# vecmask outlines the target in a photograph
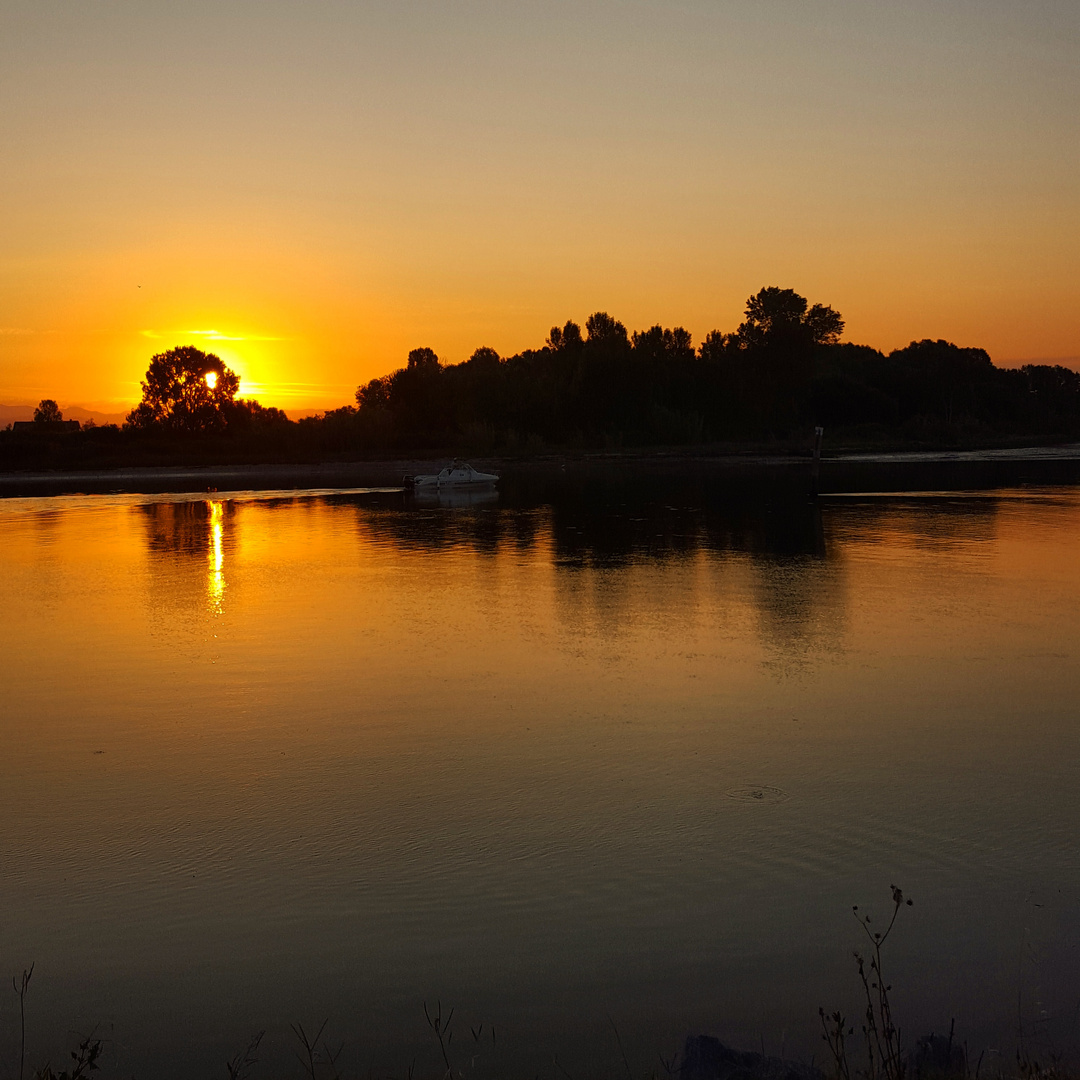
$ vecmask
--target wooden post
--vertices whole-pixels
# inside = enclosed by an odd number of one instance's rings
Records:
[[[819,491],[821,453],[824,429],[822,426],[816,426],[814,430],[815,439],[814,443],[811,485],[811,495],[816,497]]]

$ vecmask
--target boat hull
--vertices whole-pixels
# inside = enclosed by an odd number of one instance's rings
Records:
[[[456,462],[435,474],[425,474],[403,477],[404,487],[417,492],[424,491],[485,489],[493,487],[499,480],[498,474],[483,473],[464,463]]]

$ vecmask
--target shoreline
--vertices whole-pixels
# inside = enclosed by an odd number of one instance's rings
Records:
[[[399,487],[403,476],[430,468],[445,457],[282,464],[179,466],[143,466],[102,469],[0,473],[0,498],[32,494],[125,492],[146,494],[185,491],[382,487]],[[552,454],[533,458],[475,457],[478,466],[511,477],[582,475],[626,476],[634,471],[654,476],[672,472],[725,476],[773,474],[791,477],[813,473],[813,458],[807,453],[726,450],[712,453],[697,451],[621,451],[574,454]],[[1054,471],[1080,465],[1080,442],[1054,446],[1034,446],[987,449],[835,452],[820,459],[822,485],[853,471],[870,474],[908,469],[955,469],[1045,466]]]

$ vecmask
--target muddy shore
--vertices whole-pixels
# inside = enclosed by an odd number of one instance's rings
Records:
[[[0,473],[0,497],[112,492],[145,493],[263,490],[309,490],[401,486],[403,476],[436,470],[444,460],[398,459],[393,460],[290,464],[150,467],[84,471]],[[858,452],[823,456],[817,486],[821,493],[860,489],[877,484],[883,490],[910,490],[914,487],[997,486],[1020,483],[1080,483],[1080,442],[1068,445],[950,451]],[[773,479],[812,484],[813,462],[809,454],[773,453],[626,452],[543,456],[532,459],[478,458],[472,462],[480,469],[497,472],[509,481],[574,476],[585,478],[629,480],[636,475],[694,474],[722,478]]]

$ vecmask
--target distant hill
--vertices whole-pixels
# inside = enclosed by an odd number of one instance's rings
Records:
[[[127,415],[125,412],[117,413],[104,412],[100,410],[87,410],[77,405],[61,409],[65,419],[75,419],[84,424],[92,418],[97,425],[114,424],[122,425]]]
[[[33,419],[34,406],[11,406],[0,404],[0,429],[16,421],[27,421]]]
[[[97,425],[114,424],[123,424],[126,413],[112,413],[94,409],[89,410],[82,407],[73,405],[61,409],[65,419],[78,421],[84,424],[92,418]],[[29,421],[33,419],[35,405],[8,405],[0,404],[0,430],[17,421]]]

